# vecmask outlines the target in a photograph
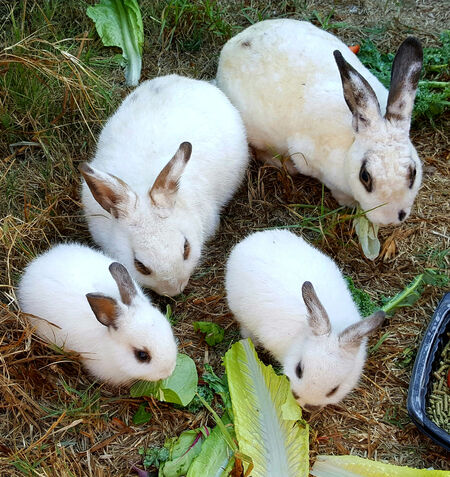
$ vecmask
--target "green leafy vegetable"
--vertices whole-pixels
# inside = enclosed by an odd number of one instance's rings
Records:
[[[146,410],[147,404],[148,403],[144,402],[139,405],[138,409],[132,418],[133,424],[138,425],[144,424],[150,421],[152,414],[150,413]]]
[[[205,340],[208,345],[213,346],[223,341],[224,337],[224,329],[215,323],[211,322],[202,322],[198,321],[194,323],[194,330],[199,331],[205,334]]]
[[[441,287],[446,286],[449,282],[449,277],[432,269],[425,269],[424,273],[417,276],[415,278],[406,288],[390,299],[383,299],[384,303],[382,310],[391,315],[396,309],[403,307],[410,307],[419,299],[424,289],[424,285],[431,285]]]
[[[223,403],[225,407],[226,411],[233,421],[234,418],[232,407],[231,398],[229,390],[227,377],[225,373],[221,379],[215,374],[211,366],[205,363],[205,369],[207,372],[203,374],[203,379],[212,390],[221,397]]]
[[[164,447],[161,448],[157,447],[150,447],[145,450],[142,446],[139,450],[139,454],[143,456],[143,464],[145,468],[153,466],[157,468],[164,462],[169,458],[169,451]]]
[[[380,243],[377,237],[378,231],[379,226],[370,222],[364,214],[356,216],[353,221],[353,224],[364,254],[368,259],[373,260],[379,255],[380,249]]]
[[[258,358],[252,343],[247,339],[234,344],[226,354],[224,360],[233,407],[235,430],[241,452],[249,456],[253,460],[254,468],[251,473],[252,477],[274,476],[287,477],[307,477],[309,468],[308,445],[308,426],[301,418],[301,410],[292,395],[288,379],[284,376],[277,376],[271,366],[264,366]]]
[[[199,385],[197,389],[197,393],[189,404],[186,408],[187,411],[196,414],[203,406],[203,405],[199,397],[203,398],[207,403],[211,404],[214,398],[214,392],[208,386],[204,385]]]
[[[164,380],[155,382],[143,381],[139,381],[131,387],[130,391],[131,397],[153,396],[161,401],[173,403],[185,406],[189,404],[193,398],[197,389],[198,379],[195,363],[191,358],[183,354],[178,354],[175,370],[171,376]]]
[[[209,430],[206,426],[196,429],[183,432],[179,437],[170,438],[166,440],[164,447],[168,450],[169,454],[168,458],[160,467],[158,477],[178,477],[186,475],[190,466],[195,458],[199,455],[203,443],[205,439],[209,434]]]
[[[223,375],[221,379],[215,374],[211,366],[205,363],[205,373],[203,373],[202,378],[204,384],[198,386],[197,392],[193,399],[187,408],[188,411],[194,413],[198,412],[203,406],[202,399],[209,404],[212,403],[215,394],[220,396],[225,407],[226,412],[232,417],[233,416],[232,411],[231,398],[229,392],[226,375]]]
[[[115,46],[121,48],[126,62],[125,73],[126,81],[127,85],[133,86],[137,85],[141,74],[142,58],[142,51],[144,39],[143,24],[140,9],[136,0],[100,0],[100,3],[87,8],[87,15],[94,21],[97,31],[105,46]]]
[[[331,456],[325,455],[323,456],[318,456],[311,472],[314,477],[444,477],[449,475],[448,471],[428,470],[421,470],[403,466],[397,466],[374,461],[351,455],[341,456]]]
[[[195,459],[188,471],[187,477],[220,477],[223,475],[229,475],[234,462],[232,449],[228,445],[219,426],[216,426],[205,440],[202,446],[200,453]],[[232,438],[235,438],[234,432],[230,423],[230,417],[226,414],[222,418],[222,423],[228,427]]]
[[[359,311],[363,317],[367,317],[380,308],[376,303],[375,304],[369,294],[363,290],[356,287],[351,277],[345,277],[346,282],[353,299],[357,306]]]

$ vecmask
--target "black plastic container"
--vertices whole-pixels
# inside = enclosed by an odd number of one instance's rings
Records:
[[[432,372],[437,368],[436,363],[440,356],[445,345],[446,335],[450,328],[450,293],[446,293],[438,306],[426,331],[417,355],[414,365],[408,393],[407,404],[408,413],[415,424],[423,433],[427,435],[434,441],[450,452],[450,436],[447,432],[436,425],[427,415],[426,410],[429,393],[431,389]]]

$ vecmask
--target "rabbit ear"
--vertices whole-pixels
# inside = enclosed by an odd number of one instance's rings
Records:
[[[421,44],[415,37],[408,37],[400,46],[393,61],[390,86],[385,119],[398,123],[404,129],[409,132],[411,117],[417,88],[423,61],[423,52]]]
[[[116,218],[125,215],[127,207],[126,206],[130,199],[134,194],[125,182],[113,175],[99,171],[93,168],[86,163],[82,163],[79,167],[79,170],[83,176],[92,194],[98,203],[108,212]]]
[[[112,298],[101,294],[91,293],[87,293],[86,296],[91,308],[95,315],[98,321],[102,324],[106,326],[111,326],[115,329],[117,329],[117,323],[118,311],[117,302]]]
[[[307,281],[302,284],[302,296],[309,313],[308,316],[308,323],[313,332],[316,336],[329,335],[331,327],[328,315],[318,298],[311,282]]]
[[[136,296],[137,292],[135,285],[127,269],[121,264],[117,262],[113,262],[109,267],[109,270],[117,285],[119,290],[122,302],[126,305],[131,305],[133,298]]]
[[[339,336],[339,342],[342,347],[352,350],[359,348],[360,345],[363,338],[367,336],[377,329],[383,322],[385,318],[385,313],[382,311],[377,311],[369,317],[365,318],[343,330]]]
[[[335,50],[333,54],[340,73],[343,89],[344,98],[353,116],[352,126],[356,133],[371,126],[382,117],[378,100],[374,91],[370,85],[364,77],[345,60],[339,50]]]
[[[173,207],[175,203],[179,180],[191,155],[192,149],[191,143],[187,142],[183,142],[179,147],[176,153],[159,174],[154,183],[149,193],[152,202],[155,206],[169,209]]]

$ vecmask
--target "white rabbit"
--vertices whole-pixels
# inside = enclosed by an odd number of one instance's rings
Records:
[[[378,224],[398,224],[407,218],[421,183],[422,173],[421,161],[409,138],[410,121],[422,63],[422,47],[417,39],[410,37],[401,44],[393,63],[390,92],[385,88],[363,65],[344,43],[334,36],[306,22],[288,19],[257,22],[228,41],[221,52],[216,83],[227,95],[240,112],[246,126],[249,142],[261,160],[270,160],[275,153],[290,157],[294,164],[290,169],[319,179],[327,186],[340,204],[353,206],[357,201],[363,210],[373,209],[367,215],[372,222]]]
[[[170,324],[164,316],[150,301],[132,279],[124,266],[112,260],[101,252],[79,244],[59,244],[35,259],[27,266],[19,284],[18,293],[21,310],[34,316],[29,318],[39,335],[45,340],[63,348],[80,353],[83,364],[94,377],[115,385],[128,384],[137,379],[153,381],[169,377],[175,368],[177,349]]]
[[[241,334],[245,337],[250,337],[269,351],[283,366],[284,372],[290,380],[292,392],[301,406],[308,410],[313,410],[331,403],[337,403],[355,387],[362,372],[366,354],[366,336],[380,326],[384,319],[384,312],[380,311],[362,320],[340,271],[331,259],[291,232],[284,230],[269,230],[252,234],[234,247],[228,261],[226,271],[226,289],[228,305],[241,327]]]
[[[244,125],[236,109],[218,88],[207,82],[171,75],[144,82],[127,97],[102,130],[95,157],[90,164],[81,164],[80,169],[86,182],[82,187],[82,200],[90,231],[94,239],[107,253],[124,264],[139,283],[160,293],[172,296],[182,292],[200,258],[203,244],[214,232],[219,222],[220,210],[232,196],[242,180],[248,161],[248,148]]]

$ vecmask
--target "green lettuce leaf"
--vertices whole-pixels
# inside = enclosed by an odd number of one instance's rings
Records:
[[[209,346],[213,346],[223,341],[224,337],[224,329],[220,326],[215,323],[211,322],[203,322],[197,321],[193,323],[195,331],[199,331],[205,334],[205,341]]]
[[[193,398],[197,389],[198,379],[197,371],[194,361],[186,355],[182,354],[178,354],[175,369],[171,376],[164,380],[155,382],[143,381],[139,381],[132,386],[130,390],[131,397],[153,396],[161,401],[173,403],[183,406],[188,405]]]
[[[196,457],[189,469],[186,477],[215,477],[228,476],[234,462],[233,452],[228,445],[219,426],[216,426],[211,433],[205,440],[202,446],[200,454]],[[233,440],[235,436],[232,426],[230,424],[231,421],[227,413],[221,418],[224,425],[226,425]]]
[[[253,459],[254,468],[251,473],[252,477],[307,477],[309,471],[308,426],[302,419],[301,409],[293,397],[288,379],[284,376],[277,376],[271,366],[265,366],[258,358],[252,342],[248,339],[235,343],[226,354],[224,360],[234,415],[235,430],[239,445],[239,451]]]
[[[206,426],[191,430],[185,431],[178,437],[170,438],[166,440],[164,447],[169,450],[169,458],[160,466],[159,470],[158,477],[176,477],[185,476],[194,459],[199,455],[204,441],[209,434],[209,430]]]
[[[450,474],[448,471],[429,470],[421,470],[403,466],[397,466],[370,460],[355,456],[348,455],[344,456],[331,456],[326,455],[322,456],[318,456],[310,475],[317,477],[448,477]]]
[[[126,62],[125,73],[126,81],[127,85],[133,86],[137,85],[140,77],[142,64],[142,51],[144,40],[143,24],[140,10],[137,0],[101,0],[98,4],[88,7],[86,13],[94,22],[98,33],[102,41],[105,46],[115,46],[121,48]]]

